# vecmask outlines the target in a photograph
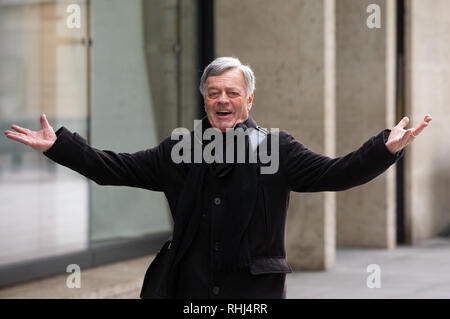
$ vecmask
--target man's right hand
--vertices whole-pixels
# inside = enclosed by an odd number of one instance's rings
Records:
[[[16,125],[12,125],[11,128],[18,132],[7,130],[3,132],[7,138],[20,142],[33,148],[34,149],[44,152],[48,150],[53,145],[57,138],[57,137],[53,129],[49,124],[45,115],[46,114],[42,114],[40,118],[42,129],[38,131],[33,131]]]

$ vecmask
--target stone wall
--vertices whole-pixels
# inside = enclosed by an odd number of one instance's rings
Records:
[[[405,210],[407,239],[410,243],[433,236],[445,230],[448,234],[450,220],[450,203],[448,199],[450,192],[450,161],[448,157],[450,153],[450,146],[448,142],[450,113],[450,15],[450,2],[446,0],[435,0],[431,6],[429,2],[418,0],[407,0],[406,5],[406,112],[414,126],[421,122],[425,114],[430,113],[433,117],[431,124],[408,150],[405,165]]]

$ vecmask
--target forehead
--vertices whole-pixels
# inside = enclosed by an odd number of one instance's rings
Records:
[[[206,88],[215,87],[237,87],[245,89],[245,80],[242,71],[236,68],[230,69],[225,71],[218,75],[213,76],[209,76],[206,81]]]

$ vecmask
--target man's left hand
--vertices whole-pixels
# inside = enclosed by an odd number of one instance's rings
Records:
[[[386,144],[387,147],[391,153],[395,154],[400,151],[409,144],[422,132],[425,127],[427,127],[432,118],[428,113],[424,118],[423,122],[422,122],[417,126],[415,128],[411,128],[406,130],[404,128],[408,125],[409,121],[408,117],[404,117],[391,131]]]

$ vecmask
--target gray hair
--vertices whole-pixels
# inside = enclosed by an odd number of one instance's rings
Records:
[[[234,57],[219,57],[213,61],[205,68],[201,78],[199,88],[202,95],[205,97],[206,81],[209,76],[215,76],[220,74],[230,69],[239,69],[243,73],[246,85],[246,99],[252,94],[255,89],[255,77],[253,72],[249,65],[243,65],[239,59]]]

